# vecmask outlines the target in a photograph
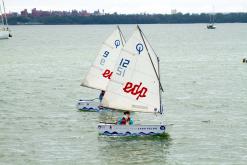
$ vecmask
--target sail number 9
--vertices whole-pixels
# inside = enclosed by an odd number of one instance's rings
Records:
[[[122,58],[116,72],[117,75],[124,77],[125,73],[125,71],[126,71],[128,66],[130,62],[130,60]]]
[[[103,56],[100,61],[100,65],[104,65],[106,61],[106,59],[110,53],[107,51],[105,51],[103,55],[101,56]]]

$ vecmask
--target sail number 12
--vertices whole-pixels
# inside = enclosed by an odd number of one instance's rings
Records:
[[[130,64],[130,60],[122,58],[116,72],[117,75],[124,77],[125,73],[125,71],[126,71],[129,64]]]

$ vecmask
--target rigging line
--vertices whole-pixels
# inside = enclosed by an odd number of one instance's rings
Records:
[[[157,54],[147,39],[147,38],[143,32],[141,30],[142,34],[151,48],[154,53],[158,59],[159,62],[159,58]]]
[[[126,41],[120,28],[118,24],[117,26],[118,30],[120,35],[121,41],[123,45],[124,46],[126,42]],[[124,41],[124,42],[123,43],[123,41]]]
[[[160,89],[161,89],[163,93],[164,91],[162,85],[160,81],[160,79],[156,70],[153,62],[149,52],[145,41],[142,34],[143,33],[138,25],[137,26],[137,27],[140,33],[145,46],[145,47],[147,50],[149,57],[150,60],[154,70],[157,78],[159,82]],[[159,62],[158,58],[157,59]]]
[[[142,34],[151,48],[153,52],[157,58],[158,62],[158,64],[160,64],[159,61],[160,62],[159,58],[157,54],[149,42],[147,38],[143,32],[141,31]],[[160,81],[160,70],[158,67],[159,79]]]

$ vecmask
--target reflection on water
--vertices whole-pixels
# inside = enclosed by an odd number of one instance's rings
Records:
[[[169,148],[172,143],[172,141],[168,134],[163,134],[165,135],[158,136],[154,136],[132,137],[113,137],[99,136],[98,140],[99,144],[98,148],[99,150],[98,155],[99,153],[100,163],[110,165],[121,164],[153,164],[157,163],[157,164],[161,163],[162,164],[166,163],[167,155],[168,153],[169,155]]]
[[[110,110],[106,110],[108,111],[100,111],[99,114],[99,121],[103,123],[115,123],[118,118],[119,117],[124,115],[121,114],[123,114],[122,112]]]

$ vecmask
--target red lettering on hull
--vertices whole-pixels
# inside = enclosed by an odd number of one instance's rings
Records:
[[[142,83],[141,83],[138,85],[133,85],[133,83],[129,82],[128,81],[123,89],[125,91],[123,92],[130,93],[135,96],[136,95],[138,95],[136,99],[137,101],[139,98],[140,97],[146,97],[146,94],[148,90],[146,87],[143,87],[141,88]]]

